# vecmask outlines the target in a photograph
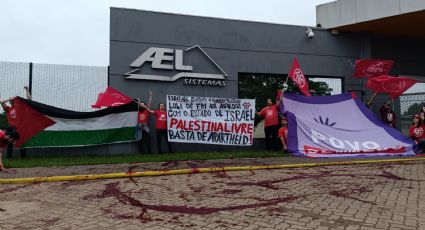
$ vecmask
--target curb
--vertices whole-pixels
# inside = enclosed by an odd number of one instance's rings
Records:
[[[141,177],[185,174],[206,173],[212,172],[233,171],[241,171],[264,170],[273,169],[296,168],[327,166],[350,165],[381,163],[394,163],[412,161],[418,161],[425,160],[424,156],[419,158],[394,159],[374,160],[361,160],[351,161],[331,162],[309,163],[275,165],[259,166],[237,166],[214,168],[196,168],[186,169],[164,170],[137,172],[114,173],[82,175],[58,176],[39,177],[23,178],[0,179],[0,184],[13,184],[34,183],[49,182],[72,181],[92,180],[103,179],[111,179],[124,178]]]

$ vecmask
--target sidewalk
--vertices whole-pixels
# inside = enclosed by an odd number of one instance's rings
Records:
[[[51,183],[0,184],[0,217],[1,229],[33,229],[37,230],[52,229],[106,230],[159,229],[286,229],[297,230],[366,229],[425,229],[425,162],[423,157],[417,159],[412,157],[410,161],[381,164],[344,165],[320,167],[288,168],[268,170],[242,171],[234,171],[180,175],[124,178],[106,180],[68,181]],[[195,162],[190,161],[146,164],[141,165],[135,164],[19,169],[15,176],[32,173],[67,174],[74,173],[78,174],[117,171],[127,171],[129,166],[136,166],[135,170],[167,169],[184,168],[190,166],[201,167],[231,165],[290,163],[326,161],[335,161],[335,159],[310,159],[290,157],[283,158],[241,159]]]
[[[344,162],[364,160],[402,159],[414,159],[418,157],[379,157],[347,158],[306,158],[290,156],[283,157],[257,158],[227,159],[210,160],[178,161],[145,163],[129,163],[119,164],[97,165],[65,166],[45,167],[23,168],[18,168],[10,169],[11,173],[0,172],[0,179],[35,177],[64,176],[71,175],[86,175],[112,173],[141,172],[145,171],[162,170],[190,169],[193,168],[207,168],[211,167],[216,168],[236,166],[261,166],[291,164],[313,163],[326,162]]]

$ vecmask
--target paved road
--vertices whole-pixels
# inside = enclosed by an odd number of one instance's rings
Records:
[[[0,185],[0,229],[91,229],[95,230],[110,229],[425,229],[425,161],[414,161],[402,163],[334,166],[307,168],[229,172],[108,180],[10,185]]]

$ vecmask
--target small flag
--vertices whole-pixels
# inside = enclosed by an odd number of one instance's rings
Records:
[[[98,98],[96,102],[92,107],[92,108],[111,107],[117,106],[121,105],[126,104],[132,101],[132,98],[129,97],[123,94],[117,90],[109,86],[108,86],[104,93],[99,93]]]
[[[387,75],[383,75],[369,79],[366,85],[366,87],[377,93],[387,93],[394,99],[398,97],[417,82],[416,80],[405,77],[395,77]]]
[[[394,63],[394,61],[390,60],[368,59],[363,59],[361,60],[356,60],[355,65],[355,72],[353,76],[353,77],[358,78],[363,77],[367,78],[371,78],[376,77],[382,75],[388,75]]]

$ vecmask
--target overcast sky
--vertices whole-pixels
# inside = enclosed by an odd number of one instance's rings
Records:
[[[194,15],[277,23],[282,24],[314,26],[316,18],[315,11],[315,6],[324,3],[330,2],[335,0],[202,0],[0,0],[0,61],[27,62],[55,64],[84,65],[90,65],[107,66],[109,61],[109,6]]]

